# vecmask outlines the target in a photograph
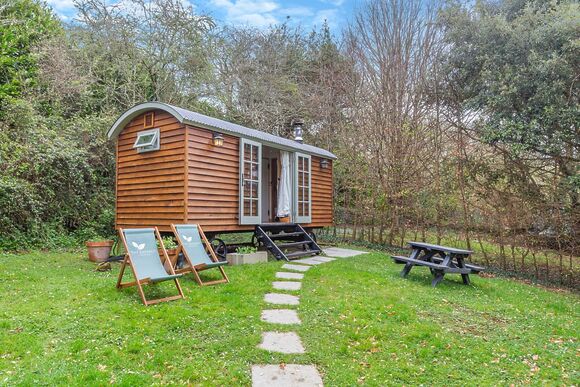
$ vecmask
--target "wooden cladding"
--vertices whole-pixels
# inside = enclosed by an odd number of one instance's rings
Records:
[[[161,231],[169,231],[172,223],[198,223],[208,232],[246,231],[255,229],[253,225],[240,225],[239,212],[240,157],[239,152],[240,138],[223,134],[224,146],[217,147],[213,145],[212,131],[183,124],[167,112],[157,110],[136,116],[121,132],[117,140],[116,227],[135,227],[158,226]],[[321,165],[321,157],[311,156],[311,178],[312,222],[303,226],[310,227],[332,226],[333,214],[332,161],[323,169]],[[160,150],[139,153],[133,148],[138,132],[146,128],[160,128]]]
[[[253,229],[253,227],[244,227],[239,225],[239,138],[231,136],[224,135],[224,144],[220,147],[213,146],[212,133],[207,130],[187,126],[188,148],[188,222],[202,225],[205,231],[229,231],[247,229]]]
[[[331,160],[326,168],[322,168],[321,164],[322,158],[315,156],[311,156],[311,170],[312,210],[312,222],[303,226],[312,227],[318,227],[331,226],[333,223],[333,195],[332,170],[333,164]]]
[[[116,227],[133,227],[156,226],[163,231],[170,231],[170,223],[180,223],[184,222],[185,186],[185,173],[186,169],[185,154],[185,128],[174,116],[162,111],[156,111],[143,114],[134,118],[123,130],[117,140]],[[139,131],[152,127],[159,128],[160,134],[160,149],[152,152],[139,153],[133,147]]]

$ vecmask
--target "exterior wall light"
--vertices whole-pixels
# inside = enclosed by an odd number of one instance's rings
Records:
[[[214,146],[218,147],[222,147],[224,143],[224,137],[219,133],[214,132],[213,135],[212,142]]]
[[[327,159],[321,159],[320,164],[321,169],[327,169],[329,166],[329,160]]]

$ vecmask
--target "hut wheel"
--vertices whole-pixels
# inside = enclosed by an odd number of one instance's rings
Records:
[[[210,243],[216,255],[220,261],[226,261],[227,247],[226,243],[222,240],[214,237],[215,238],[211,238]]]

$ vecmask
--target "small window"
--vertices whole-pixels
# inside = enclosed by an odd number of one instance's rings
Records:
[[[159,129],[154,129],[152,130],[142,131],[137,133],[137,138],[134,144],[133,148],[137,149],[138,153],[159,150],[160,146],[159,135]]]
[[[144,116],[144,128],[152,128],[154,125],[154,113],[152,112],[148,113],[147,112]]]

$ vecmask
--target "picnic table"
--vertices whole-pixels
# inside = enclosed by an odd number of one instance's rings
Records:
[[[424,266],[429,268],[433,276],[432,285],[434,287],[441,282],[447,273],[461,274],[464,284],[468,285],[470,283],[469,274],[477,274],[485,268],[464,262],[472,253],[472,251],[438,245],[419,242],[408,242],[412,249],[412,251],[409,257],[399,256],[391,256],[395,263],[406,265],[401,272],[401,276],[405,278],[414,266]]]

